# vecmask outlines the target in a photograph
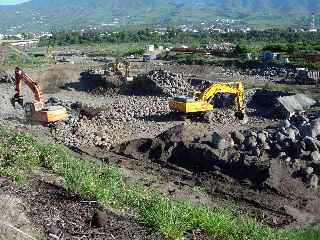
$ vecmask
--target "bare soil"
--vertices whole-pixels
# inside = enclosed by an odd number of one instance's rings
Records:
[[[85,199],[78,195],[70,192],[66,190],[58,177],[49,172],[41,172],[37,171],[30,174],[27,182],[22,186],[18,186],[8,183],[0,188],[1,195],[6,194],[11,199],[20,198],[24,207],[24,213],[28,218],[29,224],[38,230],[38,234],[48,239],[55,239],[56,235],[60,239],[111,239],[109,240],[117,239],[128,240],[126,239],[145,240],[149,239],[156,240],[164,239],[155,233],[151,233],[150,230],[139,224],[133,216],[123,213],[101,208],[95,201]],[[92,217],[98,211],[105,211],[104,226],[100,227],[93,226],[92,221]],[[2,213],[6,213],[9,209],[2,209]],[[20,222],[22,221],[20,216]]]
[[[113,131],[122,136],[120,145],[112,151],[91,146],[86,143],[81,146],[71,148],[86,161],[103,161],[119,168],[128,181],[139,182],[149,188],[153,188],[168,194],[174,199],[183,200],[190,200],[195,203],[203,203],[213,207],[219,206],[231,208],[238,216],[249,215],[272,227],[293,227],[320,222],[319,192],[309,189],[298,179],[292,177],[292,168],[279,161],[269,161],[273,159],[262,159],[257,165],[253,159],[244,159],[240,153],[211,150],[210,146],[204,146],[201,142],[209,142],[212,131],[217,130],[224,132],[243,129],[258,128],[262,129],[277,122],[253,117],[248,124],[243,125],[230,118],[213,124],[187,122],[186,125],[194,126],[192,132],[185,134],[178,132],[168,132],[168,142],[164,143],[164,135],[154,138],[162,130],[177,124],[168,119],[157,116],[144,116],[136,123],[144,127],[136,134],[130,135],[132,125],[128,123],[121,124],[121,128]],[[101,228],[92,227],[91,222],[93,214],[102,208],[96,203],[65,190],[63,181],[49,172],[32,172],[25,186],[15,186],[9,183],[0,188],[0,193],[20,198],[26,207],[27,216],[38,232],[48,237],[50,233],[62,234],[63,239],[162,239],[162,237],[152,233],[137,222],[133,216],[109,210],[104,210],[108,216],[107,225]],[[81,76],[84,66],[67,64],[46,66],[34,70],[29,74],[41,83],[47,98],[54,97],[70,103],[79,101],[90,106],[109,106],[128,96],[97,96],[87,93],[96,85]],[[0,123],[26,129],[38,135],[46,135],[52,141],[49,130],[44,126],[28,124],[23,119],[23,114],[11,108],[8,101],[15,91],[11,84],[0,84]],[[225,74],[215,67],[189,66],[146,66],[142,63],[137,63],[136,73],[159,68],[182,74],[187,78],[209,78],[213,80],[239,80],[240,74]],[[166,151],[150,151],[152,146],[170,143],[183,143],[174,154],[166,155]],[[204,232],[194,230],[188,237],[192,239],[209,239]],[[218,156],[214,161],[203,153],[207,152]],[[119,122],[115,121],[101,127],[109,128]],[[154,134],[145,140],[137,136]],[[127,105],[126,112],[132,111],[132,106]],[[32,99],[32,94],[25,94]],[[153,134],[156,125],[158,130]],[[255,81],[253,78],[246,81]],[[265,83],[263,78],[260,83]],[[130,102],[131,98],[124,103]],[[243,171],[240,175],[239,170]]]

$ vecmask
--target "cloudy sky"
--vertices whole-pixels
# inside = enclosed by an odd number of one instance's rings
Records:
[[[0,0],[0,5],[3,5],[16,4],[28,1],[29,0]]]

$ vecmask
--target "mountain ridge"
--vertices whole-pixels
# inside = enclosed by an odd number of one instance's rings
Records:
[[[276,0],[170,0],[123,0],[121,1],[115,0],[32,0],[18,5],[0,6],[0,20],[1,24],[0,31],[22,31],[64,29],[69,29],[77,27],[116,26],[166,25],[189,24],[197,24],[203,21],[210,21],[214,22],[217,17],[224,18],[240,19],[250,25],[281,26],[306,25],[308,20],[313,12],[320,14],[320,0],[284,0],[280,2]]]

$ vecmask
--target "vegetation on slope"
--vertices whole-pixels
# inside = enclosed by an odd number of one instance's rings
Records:
[[[152,0],[124,0],[120,1],[116,0],[57,0],[53,1],[49,0],[33,0],[29,2],[15,6],[0,6],[0,20],[1,24],[0,29],[5,31],[11,27],[32,31],[48,31],[52,29],[80,29],[94,26],[101,27],[105,24],[114,24],[117,26],[129,27],[133,25],[158,25],[163,26],[170,25],[202,23],[202,21],[215,23],[216,18],[226,18],[239,19],[254,26],[301,26],[302,24],[309,25],[311,12],[319,13],[320,7],[319,1],[313,0],[303,0],[305,1],[291,0],[282,1],[274,0],[227,0],[191,0],[187,1],[181,0],[164,0],[160,1]]]
[[[262,31],[252,31],[245,33],[240,32],[220,33],[198,32],[200,33],[183,32],[182,30],[174,28],[169,28],[162,32],[149,28],[144,28],[146,29],[135,31],[127,31],[111,32],[109,33],[96,31],[78,32],[72,31],[74,32],[52,32],[53,36],[51,37],[43,37],[40,41],[40,46],[70,45],[75,44],[108,43],[113,43],[117,44],[124,43],[151,43],[162,44],[166,43],[175,44],[193,44],[197,46],[202,43],[209,43],[230,42],[236,44],[238,44],[262,47],[272,44],[283,45],[289,45],[285,50],[293,50],[291,51],[302,49],[311,50],[315,50],[319,49],[320,36],[320,32],[315,33],[305,32],[296,32],[290,29],[283,30],[277,29],[273,29]]]
[[[217,239],[234,240],[288,239],[293,240],[314,240],[319,239],[320,234],[320,230],[318,226],[300,230],[278,230],[263,226],[247,218],[238,219],[234,217],[230,211],[224,209],[214,208],[210,208],[200,205],[196,205],[186,202],[176,202],[171,200],[167,197],[151,190],[129,184],[124,181],[117,170],[103,163],[97,163],[87,162],[77,158],[68,150],[62,147],[55,145],[46,145],[42,144],[32,136],[28,134],[20,132],[10,131],[0,128],[0,176],[6,176],[15,181],[22,183],[26,172],[35,168],[43,168],[51,170],[63,177],[69,190],[98,201],[102,206],[107,207],[127,209],[134,210],[139,221],[155,231],[159,232],[169,239],[177,239],[182,237],[189,231],[196,229],[201,229]]]

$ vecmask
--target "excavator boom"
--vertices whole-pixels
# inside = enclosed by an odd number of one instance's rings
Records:
[[[15,69],[16,87],[16,92],[14,96],[11,100],[12,106],[13,104],[14,108],[16,103],[24,107],[27,118],[37,121],[44,122],[48,123],[66,119],[68,115],[65,108],[60,106],[56,106],[52,107],[52,106],[46,107],[44,96],[41,88],[38,82],[34,80],[26,74],[18,67]],[[24,83],[30,88],[33,93],[35,98],[34,102],[24,104],[23,100],[22,91],[22,83]]]
[[[39,102],[44,103],[45,101],[41,88],[38,82],[35,81],[25,73],[19,68],[18,67],[15,69],[16,87],[16,95],[20,97],[22,97],[21,92],[22,84],[23,82],[30,88],[34,95],[36,101]]]

